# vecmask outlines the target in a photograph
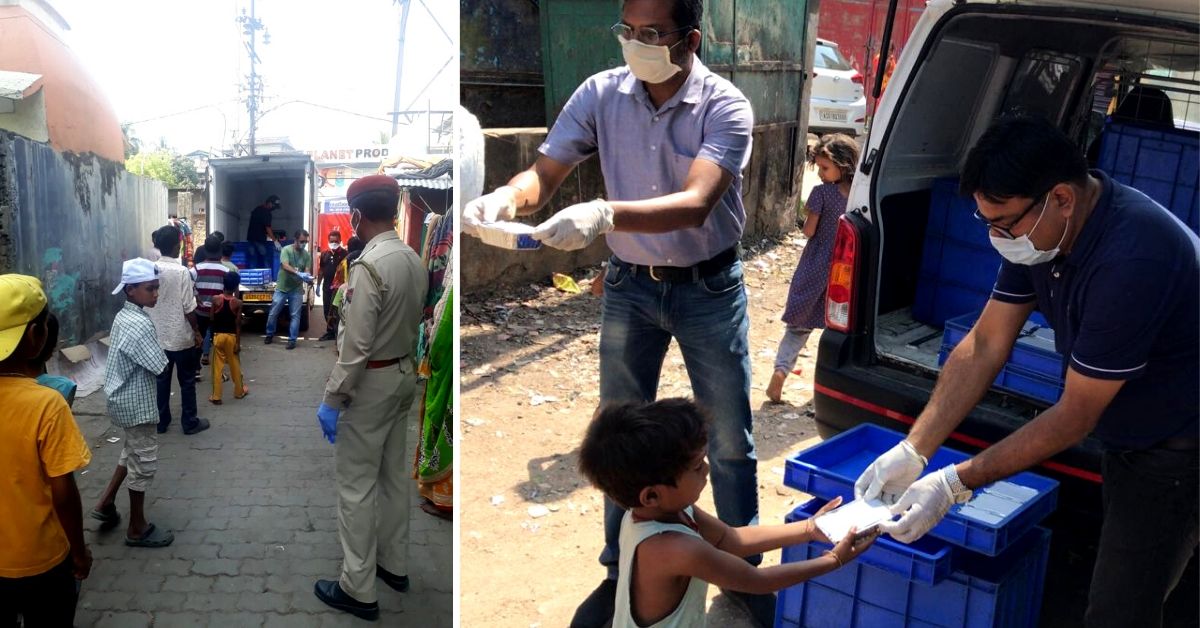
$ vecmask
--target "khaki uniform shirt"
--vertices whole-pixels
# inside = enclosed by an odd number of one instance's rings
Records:
[[[401,240],[395,231],[387,231],[369,241],[358,259],[349,268],[349,278],[341,309],[341,324],[339,332],[339,356],[327,384],[324,403],[340,410],[352,402],[356,383],[369,362],[400,358],[408,372],[412,372],[411,362],[416,342],[428,285],[428,274],[418,254]]]

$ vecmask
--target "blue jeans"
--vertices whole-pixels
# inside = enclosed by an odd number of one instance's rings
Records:
[[[274,253],[274,244],[269,241],[265,242],[249,242],[248,261],[248,268],[259,269],[263,268],[270,269],[273,267]]]
[[[629,266],[613,257],[609,262],[604,287],[600,349],[600,403],[655,400],[663,360],[672,337],[679,343],[696,401],[714,417],[709,429],[710,478],[718,517],[731,526],[755,525],[758,519],[757,460],[752,433],[752,415],[749,397],[751,372],[748,338],[749,322],[741,262],[695,282],[661,283],[650,278],[643,267],[634,274]],[[610,579],[617,579],[620,525],[625,510],[605,498],[605,546],[600,557]],[[753,564],[761,563],[761,554],[747,558]]]
[[[181,351],[165,351],[169,363],[157,377],[157,403],[159,414],[159,427],[165,429],[172,421],[170,405],[171,383],[172,370],[175,370],[180,389],[181,399],[181,423],[184,429],[190,429],[198,422],[197,413],[195,379],[198,369],[199,349],[189,348]]]
[[[298,336],[300,324],[300,314],[302,306],[302,291],[299,287],[289,292],[275,291],[273,297],[266,327],[266,335],[270,337],[275,335],[277,319],[286,301],[288,305],[290,317],[289,326],[289,341],[295,341]]]

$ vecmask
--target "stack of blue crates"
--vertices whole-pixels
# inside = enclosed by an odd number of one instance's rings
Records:
[[[776,628],[857,627],[1024,627],[1038,624],[1051,533],[1038,524],[1056,508],[1058,482],[1026,471],[978,491],[972,503],[954,507],[930,533],[913,544],[903,544],[885,535],[850,565],[784,590],[777,601]],[[816,497],[786,516],[787,522],[810,517],[831,498],[852,499],[855,479],[873,460],[903,439],[903,434],[865,423],[794,456],[787,461],[784,483]],[[784,563],[817,558],[832,546],[814,542],[783,549]],[[927,473],[966,459],[967,455],[944,447],[930,459]]]
[[[249,242],[241,241],[239,242],[234,242],[234,251],[231,257],[231,262],[235,264],[239,269],[247,269],[249,265],[251,257],[250,251],[251,247]],[[273,255],[272,268],[268,269],[260,269],[265,270],[269,273],[269,278],[261,283],[268,283],[275,280],[278,276],[280,261],[280,251],[273,247]],[[243,271],[243,284],[254,285],[247,281]]]
[[[1065,365],[1063,357],[1056,349],[1054,333],[1040,313],[1034,312],[1024,326],[1013,348],[1011,355],[994,382],[995,387],[1049,404],[1057,402],[1061,396],[1064,387]],[[974,312],[945,321],[943,342],[939,355],[939,365],[943,365],[951,352],[973,327],[979,316],[980,312]]]
[[[935,181],[931,191],[931,201],[914,304],[912,310],[914,319],[935,326],[942,326],[946,320],[969,312],[981,310],[990,296],[1002,258],[990,243],[986,226],[974,218],[975,205],[973,200],[958,195],[958,179],[944,178]]]
[[[1151,129],[1127,124],[1111,123],[1104,128],[1097,167],[1107,173],[1115,180],[1139,190],[1169,210],[1195,232],[1200,232],[1200,208],[1198,204],[1197,186],[1200,175],[1200,135],[1193,131],[1165,129]]]

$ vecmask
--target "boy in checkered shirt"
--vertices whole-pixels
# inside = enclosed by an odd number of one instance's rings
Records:
[[[123,430],[124,447],[114,474],[91,515],[108,527],[114,527],[121,520],[114,501],[120,486],[127,481],[130,509],[125,544],[138,547],[165,547],[173,542],[173,534],[147,521],[144,514],[145,493],[152,482],[157,466],[158,444],[156,427],[159,419],[156,392],[156,379],[169,362],[158,342],[153,323],[144,308],[157,304],[159,284],[157,267],[148,260],[137,258],[124,263],[121,282],[113,294],[124,293],[126,302],[115,318],[110,336],[110,349],[107,360],[104,387],[108,400],[108,412],[114,425]]]

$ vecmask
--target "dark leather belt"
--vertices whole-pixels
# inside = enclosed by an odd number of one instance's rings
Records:
[[[1176,436],[1164,440],[1154,446],[1153,449],[1167,450],[1172,451],[1191,451],[1200,449],[1200,440],[1192,436]]]
[[[739,259],[736,244],[709,259],[687,267],[657,266],[636,265],[617,260],[621,264],[627,266],[632,274],[643,273],[656,282],[693,282],[717,273],[725,269]]]
[[[366,368],[369,369],[378,369],[399,364],[401,358],[392,358],[394,359],[382,360],[368,360]]]

